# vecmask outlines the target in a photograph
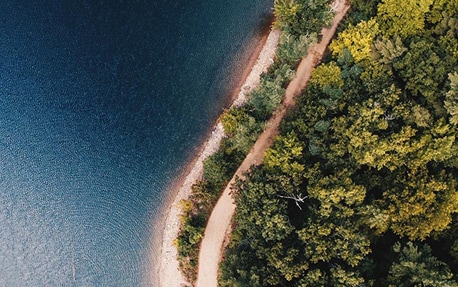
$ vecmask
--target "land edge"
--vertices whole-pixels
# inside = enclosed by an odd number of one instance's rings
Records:
[[[248,154],[241,164],[215,205],[208,221],[201,244],[199,252],[198,274],[196,282],[196,287],[212,287],[218,285],[219,264],[223,256],[224,244],[227,240],[228,233],[231,228],[231,222],[236,206],[231,195],[233,185],[238,177],[243,178],[245,173],[251,166],[261,164],[265,155],[265,151],[270,147],[273,142],[274,137],[279,133],[279,127],[281,122],[287,111],[295,106],[295,99],[306,86],[311,76],[314,67],[319,63],[336,31],[337,27],[348,11],[349,7],[345,0],[336,0],[332,3],[331,10],[335,13],[330,27],[323,27],[321,31],[321,41],[309,47],[307,55],[301,61],[296,71],[295,77],[288,85],[281,107],[271,118],[268,122],[265,129],[258,138]]]
[[[160,230],[163,236],[159,236],[161,249],[155,261],[158,266],[151,274],[150,282],[158,282],[158,287],[191,286],[184,278],[179,269],[177,257],[177,250],[174,243],[180,229],[180,216],[182,213],[180,202],[184,199],[188,199],[192,192],[191,188],[194,183],[202,177],[203,171],[203,161],[218,150],[221,140],[225,137],[224,130],[219,119],[195,158],[189,163],[182,174],[187,176],[180,176],[176,182],[169,187],[169,196],[166,204],[161,217],[156,224],[155,230]],[[260,82],[260,75],[267,70],[272,63],[274,58],[279,39],[280,32],[275,29],[270,29],[268,34],[264,35],[261,39],[241,76],[241,80],[232,97],[232,106],[238,106],[242,104],[246,101],[246,95],[258,86]]]

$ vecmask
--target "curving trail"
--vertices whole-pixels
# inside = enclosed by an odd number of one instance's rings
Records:
[[[184,199],[188,199],[192,192],[192,185],[198,180],[202,178],[203,170],[203,162],[218,150],[221,141],[225,135],[221,122],[218,122],[198,156],[194,160],[188,167],[184,177],[173,186],[171,190],[177,189],[177,193],[173,196],[173,201],[169,207],[163,222],[158,222],[158,225],[164,224],[160,227],[163,231],[162,236],[154,239],[162,241],[155,243],[162,246],[161,251],[157,258],[158,266],[157,270],[149,274],[149,280],[154,287],[157,283],[161,287],[175,287],[192,286],[185,279],[180,270],[178,259],[178,251],[174,243],[178,235],[180,228],[180,216],[183,212],[180,202]],[[271,30],[269,34],[259,41],[258,46],[252,57],[245,67],[247,67],[241,78],[245,80],[240,85],[239,91],[235,98],[233,105],[242,105],[246,100],[246,94],[256,88],[260,82],[260,75],[267,70],[272,63],[272,59],[275,55],[276,48],[278,44],[280,34],[278,30]]]
[[[305,87],[311,75],[313,68],[321,59],[326,48],[333,36],[338,25],[345,15],[349,8],[345,0],[336,0],[332,7],[335,12],[331,27],[322,29],[322,37],[321,42],[316,44],[310,48],[306,57],[302,59],[296,73],[296,77],[291,81],[286,90],[286,94],[281,107],[278,112],[274,114],[267,124],[266,129],[259,137],[247,156],[234,175],[216,204],[209,219],[200,248],[199,258],[198,273],[196,287],[217,287],[218,266],[221,260],[224,247],[224,242],[230,232],[231,220],[236,208],[230,194],[232,186],[237,178],[243,178],[243,174],[252,166],[261,164],[264,158],[265,151],[272,144],[274,137],[279,131],[279,126],[288,109],[294,106],[295,102],[294,99]]]

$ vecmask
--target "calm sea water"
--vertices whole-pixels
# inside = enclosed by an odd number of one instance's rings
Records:
[[[175,0],[74,0],[0,0],[0,286],[114,286],[118,287],[149,286],[148,273],[155,269],[148,257],[158,251],[159,246],[151,246],[152,225],[167,195],[166,190],[198,146],[229,99],[229,91],[246,55],[244,50],[258,35],[261,24],[271,9],[272,0],[193,1]]]

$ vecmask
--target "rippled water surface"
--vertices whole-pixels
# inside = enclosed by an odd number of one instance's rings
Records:
[[[159,247],[149,245],[156,231],[151,229],[166,196],[165,191],[209,130],[224,105],[228,103],[228,90],[233,84],[231,71],[239,69],[244,49],[256,37],[262,22],[271,9],[272,1],[258,0],[206,1],[162,0],[100,1],[0,0],[0,286],[150,286],[148,273],[155,268],[150,263],[149,256],[156,253]]]

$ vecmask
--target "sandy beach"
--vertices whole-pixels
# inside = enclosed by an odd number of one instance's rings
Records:
[[[178,234],[180,226],[180,215],[182,211],[180,207],[180,201],[189,197],[191,193],[191,188],[194,183],[202,177],[203,171],[203,163],[205,159],[217,151],[221,141],[225,135],[222,125],[219,121],[213,129],[211,134],[198,155],[191,163],[185,173],[186,175],[169,192],[176,195],[166,211],[167,215],[162,225],[164,229],[162,236],[162,246],[157,263],[159,267],[157,272],[153,272],[156,279],[151,278],[152,283],[158,279],[160,287],[171,287],[192,286],[183,277],[179,270],[177,258],[177,250],[173,243]],[[251,59],[246,66],[247,68],[242,75],[242,81],[234,96],[233,105],[239,106],[246,101],[246,95],[259,85],[260,81],[260,75],[267,70],[273,62],[280,32],[276,30],[271,30],[268,35],[261,40]]]

